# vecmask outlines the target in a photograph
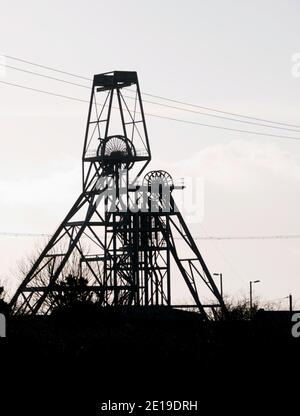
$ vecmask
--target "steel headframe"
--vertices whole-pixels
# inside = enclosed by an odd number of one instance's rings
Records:
[[[160,305],[173,306],[171,292],[171,256],[175,262],[192,298],[194,307],[198,309],[204,319],[209,318],[199,296],[199,284],[204,284],[215,300],[209,307],[214,311],[219,306],[225,314],[226,307],[209,271],[172,196],[173,189],[183,189],[174,185],[172,178],[166,171],[151,171],[140,181],[141,175],[151,160],[151,155],[140,89],[136,72],[115,71],[94,76],[91,94],[82,158],[82,192],[66,217],[53,235],[12,298],[10,304],[13,314],[49,313],[55,306],[54,295],[63,290],[76,290],[76,288],[64,288],[59,284],[72,269],[75,262],[77,273],[88,277],[87,291],[91,291],[91,297],[101,305],[130,305],[149,306]],[[179,235],[191,254],[189,258],[180,259],[174,235]]]

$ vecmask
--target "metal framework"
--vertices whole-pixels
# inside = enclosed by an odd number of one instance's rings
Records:
[[[88,289],[101,305],[137,305],[144,306],[161,305],[172,306],[171,262],[176,264],[190,294],[193,304],[206,320],[208,315],[199,295],[200,291],[205,289],[213,301],[208,307],[213,308],[220,307],[226,312],[224,302],[180,212],[177,208],[172,193],[176,189],[183,189],[182,185],[176,186],[168,173],[164,171],[150,171],[141,181],[141,175],[151,160],[151,155],[141,96],[136,72],[115,71],[94,76],[82,157],[82,192],[79,197],[38,258],[14,295],[10,305],[13,313],[20,314],[48,313],[53,309],[52,295],[64,289],[59,284],[73,259],[79,259],[78,268],[88,276]],[[184,258],[180,257],[181,248],[190,254]],[[174,242],[179,236],[181,240],[180,247]]]

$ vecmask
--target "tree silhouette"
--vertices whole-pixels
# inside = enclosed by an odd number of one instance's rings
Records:
[[[0,286],[0,313],[5,313],[7,311],[8,307],[8,305],[6,301],[5,300],[5,290],[3,286]]]
[[[58,282],[56,291],[50,293],[49,297],[49,301],[56,307],[72,307],[79,304],[87,303],[91,303],[93,294],[88,289],[88,279],[84,278],[85,277],[75,275],[70,273],[62,280]]]
[[[245,321],[250,320],[256,313],[259,309],[259,301],[257,300],[253,301],[252,310],[250,310],[249,300],[245,296],[237,300],[228,297],[224,297],[224,301],[226,305],[228,312],[228,316],[230,320],[239,321]],[[214,315],[211,317],[216,320],[221,320],[224,318],[221,310],[215,308]],[[265,309],[271,309],[271,305],[265,305]]]
[[[69,259],[56,282],[55,287],[49,293],[44,303],[44,312],[51,313],[54,309],[67,308],[81,304],[101,303],[101,295],[90,290],[89,284],[91,284],[92,277],[89,269],[86,265],[81,263],[81,255],[76,251]],[[38,287],[47,287],[53,272],[50,262],[36,277],[33,284]],[[22,281],[26,276],[34,264],[36,259],[39,255],[41,250],[39,248],[35,254],[31,256],[26,260],[19,264],[20,280]]]

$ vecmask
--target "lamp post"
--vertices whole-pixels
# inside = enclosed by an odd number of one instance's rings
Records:
[[[220,292],[222,299],[223,297],[223,277],[222,273],[213,273],[214,276],[219,276],[220,280]]]
[[[293,311],[293,305],[292,294],[289,295],[285,297],[285,299],[289,299],[289,312],[292,313]]]
[[[293,307],[292,294],[290,294],[289,297],[289,308],[291,314],[293,311]]]
[[[252,314],[253,304],[253,290],[252,285],[256,283],[260,282],[260,280],[256,280],[254,281],[250,281],[250,314]]]

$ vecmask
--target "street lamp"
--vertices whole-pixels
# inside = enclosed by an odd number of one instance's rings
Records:
[[[260,280],[256,280],[254,281],[250,281],[250,314],[252,311],[253,305],[253,301],[252,297],[253,293],[252,285],[256,283],[260,282]]]
[[[287,296],[283,299],[289,299],[289,310],[292,314],[293,310],[293,307],[292,294],[291,294]]]
[[[223,278],[222,273],[213,273],[214,276],[219,276],[220,280],[220,292],[222,299],[223,297]]]

